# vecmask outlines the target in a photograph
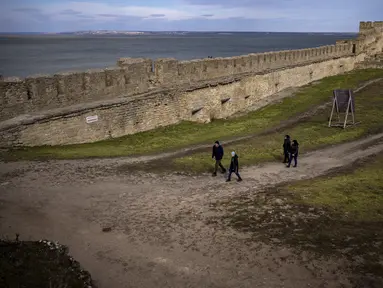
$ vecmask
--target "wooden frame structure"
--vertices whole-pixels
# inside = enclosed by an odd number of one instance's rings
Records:
[[[355,121],[355,109],[354,96],[352,90],[348,89],[346,90],[342,89],[338,89],[333,91],[333,102],[332,109],[329,121],[328,127],[342,127],[344,130],[348,124],[353,125],[357,124]],[[336,110],[338,122],[332,124],[332,119],[335,111]],[[343,122],[341,120],[340,114],[345,114]],[[351,122],[348,122],[348,117],[351,113]]]

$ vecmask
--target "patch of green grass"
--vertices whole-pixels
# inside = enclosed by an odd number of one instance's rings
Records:
[[[301,202],[311,205],[328,207],[342,215],[347,215],[346,220],[369,221],[383,221],[383,182],[382,178],[383,172],[383,155],[380,155],[368,163],[347,174],[323,177],[312,180],[302,181],[287,186],[286,189],[297,196]]]
[[[348,269],[355,287],[383,287],[383,241],[383,232],[381,228],[383,224],[383,182],[380,177],[383,173],[383,153],[363,160],[355,165],[342,168],[334,173],[329,175],[274,187],[259,191],[225,197],[209,204],[211,215],[207,218],[206,223],[213,226],[229,227],[246,234],[248,241],[264,242],[271,246],[290,247],[300,255],[303,250],[314,253],[316,259],[332,257],[349,260]],[[307,258],[300,261],[306,262]]]
[[[228,155],[231,150],[235,150],[239,156],[240,165],[249,165],[267,161],[276,160],[280,161],[283,159],[282,150],[283,136],[288,133],[293,139],[297,139],[300,144],[300,153],[321,147],[357,139],[366,135],[374,133],[382,129],[383,115],[382,111],[383,107],[383,81],[379,81],[366,88],[355,96],[356,121],[362,122],[355,126],[348,127],[344,129],[332,127],[328,128],[328,118],[330,111],[316,115],[307,120],[300,123],[291,128],[263,136],[258,137],[238,144],[233,144],[225,146],[225,150]],[[177,170],[185,170],[195,172],[211,171],[213,165],[209,151],[204,153],[195,153],[185,157],[175,158],[172,166]],[[226,156],[222,163],[226,166],[229,165],[230,157]]]
[[[268,128],[274,127],[287,119],[300,114],[317,105],[329,100],[333,89],[348,87],[353,88],[366,81],[376,78],[383,77],[383,69],[356,70],[347,74],[323,78],[319,84],[306,86],[293,97],[286,98],[279,103],[270,105],[248,114],[234,119],[222,120],[216,120],[208,124],[202,124],[186,122],[149,131],[110,140],[87,144],[60,146],[47,146],[17,149],[0,153],[0,158],[10,161],[14,160],[49,159],[65,159],[99,157],[111,157],[146,154],[172,150],[191,145],[211,142],[218,139],[223,140],[235,137],[258,133]]]

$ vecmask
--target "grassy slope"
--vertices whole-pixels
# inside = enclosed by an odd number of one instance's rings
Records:
[[[350,173],[331,176],[321,177],[313,180],[303,181],[288,185],[286,188],[288,191],[293,193],[299,198],[301,202],[311,205],[328,207],[342,215],[347,219],[362,221],[383,221],[383,182],[382,178],[383,172],[383,153],[373,159],[369,159],[369,163],[358,168]]]
[[[225,147],[227,153],[232,150],[236,151],[240,157],[240,161],[241,165],[253,164],[266,161],[275,160],[282,160],[282,150],[283,136],[288,133],[293,139],[297,139],[300,144],[300,148],[301,152],[311,150],[320,147],[356,139],[369,134],[382,130],[383,115],[382,111],[383,105],[383,80],[373,84],[357,94],[355,98],[356,106],[356,121],[362,121],[358,125],[344,129],[334,127],[330,128],[327,125],[330,111],[316,115],[307,120],[287,129],[237,144],[229,145]],[[185,170],[199,172],[210,170],[212,166],[212,162],[210,156],[210,151],[203,153],[197,153],[187,156],[179,158],[173,160],[174,165],[177,170]],[[226,157],[223,164],[228,165],[229,157]]]
[[[300,255],[301,251],[314,252],[317,257],[348,259],[349,263],[341,268],[340,274],[343,269],[349,270],[350,279],[355,287],[366,287],[377,288],[383,287],[383,232],[381,228],[383,223],[383,154],[379,154],[351,166],[342,168],[335,173],[313,179],[299,181],[277,187],[271,187],[263,191],[252,191],[247,194],[235,195],[209,204],[210,209],[217,214],[207,219],[207,224],[229,226],[250,236],[249,241],[261,241],[275,245],[286,245],[294,249]]]
[[[335,175],[331,175],[310,180],[301,181],[285,186],[282,190],[292,194],[295,203],[299,203],[320,209],[326,209],[327,221],[313,221],[306,226],[301,234],[291,233],[295,243],[316,243],[318,252],[325,250],[331,253],[340,253],[350,258],[354,275],[359,274],[363,275],[364,280],[361,279],[355,283],[355,287],[383,287],[383,233],[381,228],[383,221],[383,153],[365,160],[364,164],[353,170],[351,166],[345,171],[341,171]]]
[[[361,280],[355,282],[355,287],[383,287],[383,233],[381,228],[383,221],[383,153],[365,160],[364,164],[352,171],[341,171],[336,175],[321,177],[312,180],[302,181],[288,185],[281,189],[293,194],[293,202],[325,209],[328,220],[309,224],[314,229],[305,231],[300,235],[292,235],[296,243],[317,243],[317,249],[321,251],[325,250],[332,253],[340,252],[350,258],[354,275],[363,275]],[[303,236],[305,234],[310,236]]]
[[[48,146],[18,149],[0,154],[0,158],[7,160],[30,159],[64,159],[94,157],[108,157],[133,155],[166,151],[196,144],[211,142],[218,139],[220,140],[257,133],[277,125],[282,121],[305,112],[310,108],[327,101],[331,95],[331,90],[342,87],[355,87],[365,81],[383,76],[383,70],[379,69],[358,70],[344,75],[325,78],[318,85],[309,85],[304,88],[293,97],[284,99],[281,103],[270,105],[264,108],[235,119],[225,120],[217,120],[208,124],[200,124],[187,122],[120,138],[88,144],[61,146]]]

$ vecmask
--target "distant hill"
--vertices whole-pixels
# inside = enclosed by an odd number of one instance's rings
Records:
[[[91,35],[175,35],[198,34],[213,34],[226,35],[248,33],[252,33],[281,34],[320,34],[329,35],[344,34],[355,35],[358,33],[348,32],[343,33],[339,32],[330,33],[326,32],[254,32],[226,31],[129,31],[107,30],[90,30],[88,31],[79,31],[57,32],[0,32],[0,35],[84,35],[82,36]]]

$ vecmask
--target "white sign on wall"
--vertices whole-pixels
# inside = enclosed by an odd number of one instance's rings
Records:
[[[87,116],[86,119],[86,123],[90,124],[89,123],[97,122],[98,120],[98,116],[96,115],[92,116]]]

